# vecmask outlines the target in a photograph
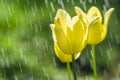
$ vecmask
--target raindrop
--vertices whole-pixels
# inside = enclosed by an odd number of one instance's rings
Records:
[[[4,48],[1,48],[2,57],[5,57],[5,53]]]
[[[94,0],[95,5],[97,3],[96,0]]]
[[[52,12],[55,12],[55,10],[54,6],[52,2],[50,2],[50,7],[51,5]]]
[[[111,31],[110,33],[110,37],[111,43],[113,40],[113,35]]]
[[[83,2],[83,8],[86,12],[87,11],[86,2],[86,0]]]
[[[60,5],[61,5],[62,9],[65,9],[64,5],[63,0],[58,0]]]
[[[46,71],[44,66],[42,66],[42,68],[44,75],[46,75]]]
[[[119,36],[116,34],[115,37],[116,43],[119,44],[120,42]]]
[[[84,57],[82,57],[81,56],[80,61],[83,66],[86,64],[86,61]]]
[[[45,47],[48,52],[48,43],[46,39],[45,41]]]
[[[30,27],[33,31],[33,27],[31,19],[29,21]]]
[[[87,50],[87,56],[86,54],[87,58],[88,60],[90,55],[89,54],[89,50]]]
[[[21,15],[20,17],[21,19],[22,25],[25,25],[25,17]]]
[[[3,69],[5,66],[5,62],[3,61],[5,61],[2,57],[0,60],[0,64]]]
[[[30,42],[30,37],[29,36],[25,36],[27,37],[28,44],[32,44]]]
[[[107,10],[105,3],[103,6],[103,11],[102,11],[103,13],[104,15]]]
[[[27,13],[27,10],[25,6],[24,5],[24,9],[25,15],[29,15]]]
[[[35,44],[38,48],[39,44],[37,38],[36,37],[34,38]]]
[[[118,80],[120,79],[120,77],[119,73],[116,73],[115,75],[115,79]]]
[[[49,49],[52,55],[54,55],[53,46],[50,46],[50,49]]]
[[[86,12],[87,10],[86,4],[87,0],[80,0],[80,2],[83,6],[83,8]]]
[[[89,80],[88,76],[85,76],[85,80]]]
[[[108,9],[110,5],[109,4],[109,0],[104,0],[106,6]]]
[[[112,51],[112,47],[110,41],[108,41],[108,45],[111,51]]]
[[[12,2],[11,9],[12,13],[14,13],[14,4]]]
[[[46,7],[48,7],[48,0],[44,0],[45,2]]]
[[[41,6],[41,11],[43,18],[45,16],[44,13],[43,8]]]
[[[53,16],[51,12],[49,13],[50,21],[53,21]]]
[[[30,80],[34,80],[32,68],[31,70],[31,75]]]
[[[14,79],[17,80],[18,80],[18,78],[15,74],[14,76]]]
[[[109,50],[107,50],[107,54],[108,60],[111,60],[111,55]]]
[[[9,67],[10,65],[8,57],[5,58],[6,66]]]
[[[84,1],[80,0],[81,5],[82,3]]]
[[[25,65],[26,64],[28,63],[26,56],[24,56]]]
[[[93,68],[93,66],[92,59],[90,59],[90,66],[92,70]]]
[[[3,71],[4,76],[4,80],[8,80],[6,78],[6,73],[7,72]]]
[[[12,16],[12,11],[10,7],[11,6],[8,6],[8,10],[11,16]]]
[[[90,2],[88,3],[93,3],[93,0],[87,0]]]
[[[107,61],[107,69],[110,69],[110,66],[108,58]]]
[[[33,16],[35,16],[35,12],[33,7],[31,8],[32,10]]]
[[[79,72],[80,74],[80,69],[78,68],[80,68],[79,64],[76,64],[78,74]]]
[[[54,55],[52,58],[54,66],[56,66],[56,63]]]
[[[17,1],[18,4],[19,2],[19,0],[15,0]]]
[[[103,53],[101,47],[99,47],[101,56],[103,56]]]
[[[1,0],[2,7],[4,8],[5,6],[4,2],[5,1]]]
[[[9,29],[10,26],[8,18],[6,18],[6,21]]]
[[[33,8],[36,13],[38,9],[37,10],[37,5],[38,4],[34,3],[34,8]]]
[[[20,57],[23,58],[24,57],[22,48],[19,49],[20,53]]]
[[[36,55],[35,58],[36,65],[38,65],[38,57]]]
[[[47,80],[51,80],[49,78],[48,72],[46,75],[47,76]]]
[[[118,65],[120,69],[120,62]]]
[[[35,27],[35,32],[38,33],[39,32],[38,25],[36,23],[34,27]]]
[[[8,37],[8,43],[10,46],[11,42],[9,36]]]
[[[40,21],[39,22],[39,26],[41,31],[42,31],[42,27]]]
[[[76,5],[75,4],[74,0],[71,0],[72,5]]]
[[[26,0],[27,2],[28,7],[30,5],[30,1],[29,0]]]
[[[115,16],[115,20],[116,24],[118,24],[118,20],[116,14]]]
[[[20,63],[18,63],[20,70],[21,74],[23,71]]]
[[[66,0],[68,4],[70,1],[70,0]]]
[[[19,25],[18,23],[18,19],[16,17],[16,25],[17,29]]]
[[[59,5],[60,5],[61,1],[60,3],[61,0],[57,0]]]

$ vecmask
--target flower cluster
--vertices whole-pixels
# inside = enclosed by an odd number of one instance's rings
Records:
[[[75,15],[72,19],[70,16],[65,10],[61,9],[58,10],[54,19],[54,24],[50,24],[50,27],[52,31],[52,34],[54,42],[54,47],[55,53],[59,59],[63,62],[72,62],[72,54],[74,54],[75,59],[77,59],[81,53],[81,52],[85,47],[88,43],[89,44],[95,45],[101,42],[105,39],[107,32],[108,23],[110,16],[114,9],[115,8],[110,8],[104,15],[104,19],[102,19],[102,16],[99,9],[96,7],[94,6],[90,8],[86,14],[82,9],[78,8],[80,7],[75,7],[76,17]]]

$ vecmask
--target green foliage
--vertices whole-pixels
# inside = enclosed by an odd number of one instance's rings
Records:
[[[85,9],[81,3],[76,0],[73,0],[75,2],[73,3],[71,2],[72,0],[61,0],[62,2],[63,1],[64,6],[63,6],[57,2],[60,0],[9,0],[1,0],[0,5],[0,80],[18,80],[29,80],[33,78],[33,80],[47,80],[49,77],[49,80],[53,80],[57,78],[62,79],[58,76],[64,76],[65,78],[66,73],[64,69],[60,69],[55,66],[62,66],[63,64],[58,61],[60,63],[56,63],[57,60],[55,60],[54,55],[52,38],[49,26],[50,23],[52,23],[57,9],[61,8],[65,8],[71,15],[74,15],[74,7],[75,5]],[[119,48],[120,44],[120,40],[119,21],[120,21],[119,17],[119,6],[117,2],[110,0],[111,2],[111,6],[116,8],[116,12],[112,16],[110,20],[109,27],[109,32],[106,39],[102,44],[98,45],[96,49],[97,51],[97,61],[98,67],[105,67],[105,69],[108,69],[108,65],[111,68],[108,70],[115,70],[116,67],[113,65],[118,65],[119,60],[120,62],[119,56],[120,56],[119,52],[120,52]],[[82,60],[81,58],[85,58],[86,64],[83,65],[85,66],[91,65],[90,64],[90,59],[91,59],[90,55],[89,46],[87,46],[87,47],[83,52],[78,60],[78,62]],[[100,5],[105,2],[97,0],[97,4],[93,3],[86,2],[86,8],[87,10],[90,6],[94,5],[98,6],[102,11],[104,7]],[[117,25],[114,17],[115,15],[117,19]],[[101,57],[101,52],[99,48],[100,46],[102,51],[102,55]],[[52,9],[51,4],[53,4],[54,8],[54,10]],[[45,5],[45,1],[48,1],[47,5]]]

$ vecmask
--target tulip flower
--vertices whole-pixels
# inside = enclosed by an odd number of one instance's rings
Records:
[[[102,17],[102,16],[98,8],[94,6],[92,7],[88,10],[87,14],[83,12],[80,8],[76,7],[75,6],[75,10],[78,16],[79,14],[80,16],[81,11],[85,16],[85,18],[87,21],[91,19],[96,16],[98,16],[98,19],[93,23],[89,26],[88,33],[88,39],[87,40],[88,44],[96,45],[97,44],[101,42],[105,39],[107,32],[108,22],[111,15],[114,10],[114,8],[110,8],[105,14],[104,17],[104,21],[101,20],[103,20]]]
[[[64,53],[58,48],[56,44],[54,44],[54,48],[56,56],[60,59],[60,61],[64,63],[68,62],[72,62],[72,55],[68,55]],[[78,54],[75,54],[75,59],[77,59],[79,57],[80,53],[76,53]]]
[[[114,10],[114,8],[110,8],[105,14],[104,17],[104,21],[103,21],[102,20],[102,16],[100,12],[97,7],[91,7],[88,12],[87,14],[87,18],[90,19],[94,16],[98,16],[99,18],[97,21],[90,25],[92,26],[89,27],[88,38],[88,44],[93,44],[94,45],[99,43],[105,39],[107,32],[108,22],[111,15]],[[102,21],[103,23],[102,25]]]
[[[59,9],[57,12],[56,16],[54,20],[54,24],[52,24],[50,25],[52,32],[54,42],[63,53],[69,55],[75,54],[80,52],[84,49],[86,45],[87,36],[87,32],[86,25],[82,22],[85,22],[81,19],[80,21],[79,18],[76,16],[71,19],[71,18],[67,12],[65,10]]]
[[[88,10],[87,14],[83,11],[81,11],[83,10],[77,7],[75,7],[76,14],[79,16],[84,15],[84,20],[88,21],[92,19],[97,16],[98,17],[94,22],[89,25],[88,34],[88,36],[87,43],[92,45],[92,58],[94,70],[93,69],[94,73],[94,76],[95,80],[97,80],[97,75],[96,66],[95,51],[94,45],[95,45],[101,42],[105,39],[107,32],[108,22],[111,15],[114,10],[114,8],[110,8],[105,14],[104,17],[104,21],[101,20],[103,20],[102,17],[102,16],[98,8],[94,6],[92,7]]]

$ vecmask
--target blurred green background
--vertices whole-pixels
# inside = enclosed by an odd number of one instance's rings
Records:
[[[66,10],[69,14],[73,16],[75,15],[74,6],[78,6],[82,8],[85,12],[92,6],[96,6],[101,10],[102,14],[111,7],[115,7],[115,10],[111,17],[109,22],[108,33],[106,38],[103,42],[96,46],[96,47],[97,69],[100,80],[115,80],[120,79],[120,1],[118,0],[0,0],[0,80],[67,80],[66,64],[62,63],[61,63],[54,53],[53,46],[52,34],[50,29],[49,24],[53,23],[55,15],[58,9],[62,8]],[[76,63],[77,69],[77,76],[83,80],[92,80],[93,78],[92,68],[91,63],[91,54],[90,47],[88,44],[85,49],[83,51],[80,57],[76,60],[77,64]]]

